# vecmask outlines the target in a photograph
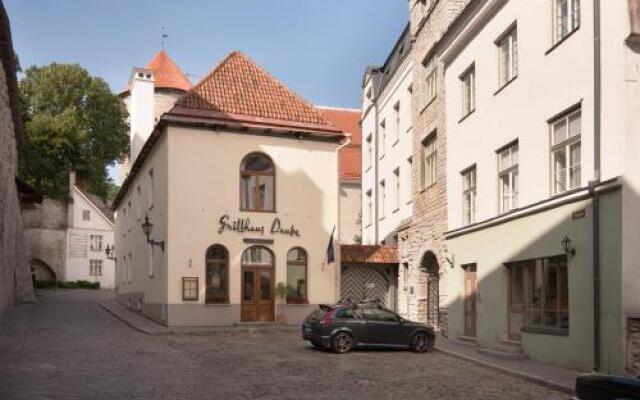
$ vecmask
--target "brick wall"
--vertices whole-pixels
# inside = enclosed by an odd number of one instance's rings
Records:
[[[400,243],[400,253],[406,255],[406,259],[409,263],[409,285],[413,287],[413,294],[409,296],[409,318],[425,322],[427,318],[427,275],[421,268],[422,257],[429,251],[435,254],[439,262],[440,284],[439,296],[441,305],[446,299],[445,284],[447,267],[443,235],[447,227],[446,176],[446,133],[443,76],[443,69],[439,64],[437,72],[437,94],[434,100],[427,104],[426,85],[426,72],[423,63],[428,54],[451,22],[467,4],[468,0],[452,0],[426,1],[426,8],[420,0],[412,0],[409,5],[411,9],[411,31],[414,42],[412,53],[414,58],[413,107],[412,113],[413,127],[413,160],[412,183],[413,213],[412,224],[408,231],[408,239]],[[427,188],[422,188],[420,181],[421,171],[422,143],[425,138],[435,132],[436,136],[437,160],[436,164],[437,180],[435,184]],[[446,330],[446,309],[440,309],[442,329]]]
[[[3,7],[0,2],[0,21],[2,25],[0,32],[0,55],[2,59],[0,66],[0,144],[0,210],[0,313],[18,301],[26,301],[33,300],[33,291],[28,263],[28,252],[26,247],[18,194],[15,182],[17,163],[17,151],[16,128],[14,122],[16,116],[15,111],[18,106],[17,99],[17,90],[13,66],[13,54],[7,17]]]

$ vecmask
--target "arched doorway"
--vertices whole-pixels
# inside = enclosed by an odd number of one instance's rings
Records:
[[[386,307],[392,307],[390,296],[390,283],[387,275],[381,268],[373,266],[353,265],[348,265],[342,267],[341,284],[341,299],[355,302],[374,301],[384,305]]]
[[[52,282],[56,281],[56,275],[52,268],[46,263],[39,259],[33,259],[30,261],[31,273],[35,275],[35,282]]]
[[[253,246],[248,248],[243,252],[241,262],[242,275],[241,290],[242,299],[241,304],[241,320],[244,322],[269,322],[274,320],[274,255],[268,248],[261,246]]]
[[[439,264],[436,256],[433,252],[429,251],[423,255],[421,263],[421,270],[427,274],[427,285],[426,308],[426,322],[433,326],[439,326]]]

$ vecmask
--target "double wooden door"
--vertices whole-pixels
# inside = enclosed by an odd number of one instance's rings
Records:
[[[465,293],[464,304],[464,314],[465,318],[464,331],[465,336],[472,337],[476,337],[477,307],[477,278],[476,265],[469,265],[465,267],[464,278]]]
[[[274,322],[274,271],[272,267],[253,267],[247,266],[242,268],[242,287],[241,320],[244,322]]]

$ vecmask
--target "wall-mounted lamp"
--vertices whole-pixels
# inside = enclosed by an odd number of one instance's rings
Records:
[[[110,260],[115,260],[115,245],[112,245],[111,248],[108,244],[105,249],[106,258]]]
[[[572,245],[571,239],[567,236],[565,236],[565,237],[562,241],[562,245],[564,250],[567,255],[575,256],[576,252],[575,248]]]
[[[152,239],[150,239],[150,235],[152,230],[153,224],[150,222],[147,214],[145,214],[145,219],[143,223],[141,224],[143,231],[147,238],[147,243],[151,244],[153,246],[158,246],[164,251],[165,242],[163,241],[156,241]]]

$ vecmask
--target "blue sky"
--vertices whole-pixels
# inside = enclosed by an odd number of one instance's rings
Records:
[[[167,34],[166,49],[193,82],[203,77],[229,52],[235,49],[241,50],[303,97],[316,104],[346,107],[359,107],[362,73],[367,65],[382,63],[408,20],[408,2],[403,0],[194,0],[3,0],[11,21],[14,44],[23,68],[34,64],[41,65],[55,61],[79,63],[93,74],[104,78],[115,92],[124,87],[132,66],[144,66],[160,48],[161,27],[165,25]]]

